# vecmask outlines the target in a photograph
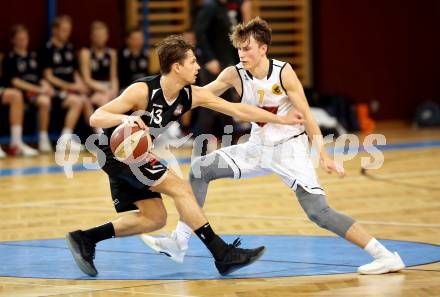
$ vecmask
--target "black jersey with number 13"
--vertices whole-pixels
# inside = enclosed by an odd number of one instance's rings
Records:
[[[186,112],[191,109],[192,103],[191,85],[188,85],[181,89],[177,98],[174,99],[170,102],[165,99],[160,83],[161,74],[138,79],[133,83],[147,83],[149,91],[148,98],[148,103],[145,114],[141,115],[141,118],[150,129],[150,133],[153,139],[158,137],[160,133],[162,133],[169,123],[176,121]],[[116,127],[103,130],[109,138]]]

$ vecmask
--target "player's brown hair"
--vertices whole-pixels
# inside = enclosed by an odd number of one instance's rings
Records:
[[[133,28],[132,28],[126,31],[125,36],[127,38],[128,38],[134,33],[139,33],[143,34],[143,30],[139,27],[135,27]]]
[[[61,16],[57,16],[52,23],[52,28],[57,28],[59,27],[61,23],[66,22],[70,24],[72,24],[72,18],[70,16],[66,15],[59,15]]]
[[[11,38],[14,38],[18,33],[23,32],[27,32],[28,34],[28,30],[26,26],[22,24],[16,24],[11,28],[10,33]]]
[[[177,62],[181,64],[186,57],[187,50],[193,50],[192,45],[185,41],[182,35],[171,35],[162,40],[157,46],[157,51],[159,58],[160,68],[161,74],[168,74],[171,70],[172,65]]]
[[[271,39],[272,31],[267,22],[259,17],[256,17],[245,24],[243,23],[236,25],[230,37],[230,39],[234,47],[238,47],[239,44],[248,41],[251,36],[261,45],[265,44],[269,47],[271,44]]]
[[[102,22],[103,21],[95,20],[97,21],[93,21],[91,25],[91,32],[92,32],[98,29],[106,29],[108,32],[108,27],[106,23]]]

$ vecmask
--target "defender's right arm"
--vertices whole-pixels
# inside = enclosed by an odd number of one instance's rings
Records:
[[[216,96],[219,96],[229,89],[235,87],[238,93],[241,94],[242,90],[241,89],[241,84],[239,76],[237,71],[234,66],[229,66],[222,71],[216,79],[207,85],[202,88],[209,91]]]

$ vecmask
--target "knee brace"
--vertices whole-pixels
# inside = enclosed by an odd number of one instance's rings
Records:
[[[306,191],[299,186],[296,192],[299,201],[302,207],[309,218],[311,220],[319,226],[337,234],[338,235],[344,238],[347,231],[352,225],[355,221],[353,219],[334,210],[328,205],[326,199],[325,195],[317,194],[312,194]]]
[[[189,179],[193,192],[195,195],[198,203],[201,207],[204,205],[206,198],[209,182],[216,179],[229,177],[232,178],[234,177],[234,172],[222,158],[218,153],[212,153],[206,156],[197,158],[192,164],[190,170]]]
[[[214,152],[208,155],[202,157],[198,157],[191,165],[190,176],[190,180],[201,179],[208,183],[213,180],[221,178],[234,178],[234,173],[232,169],[222,157],[218,154]]]

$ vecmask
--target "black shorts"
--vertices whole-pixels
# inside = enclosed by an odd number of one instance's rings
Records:
[[[109,177],[112,199],[117,212],[136,210],[137,208],[134,202],[141,200],[155,198],[161,198],[161,194],[150,190],[150,187],[156,184],[159,180],[163,178],[167,172],[167,167],[156,159],[152,159],[148,162],[138,167],[136,166],[130,166],[107,155],[107,160],[102,169],[106,172]]]

